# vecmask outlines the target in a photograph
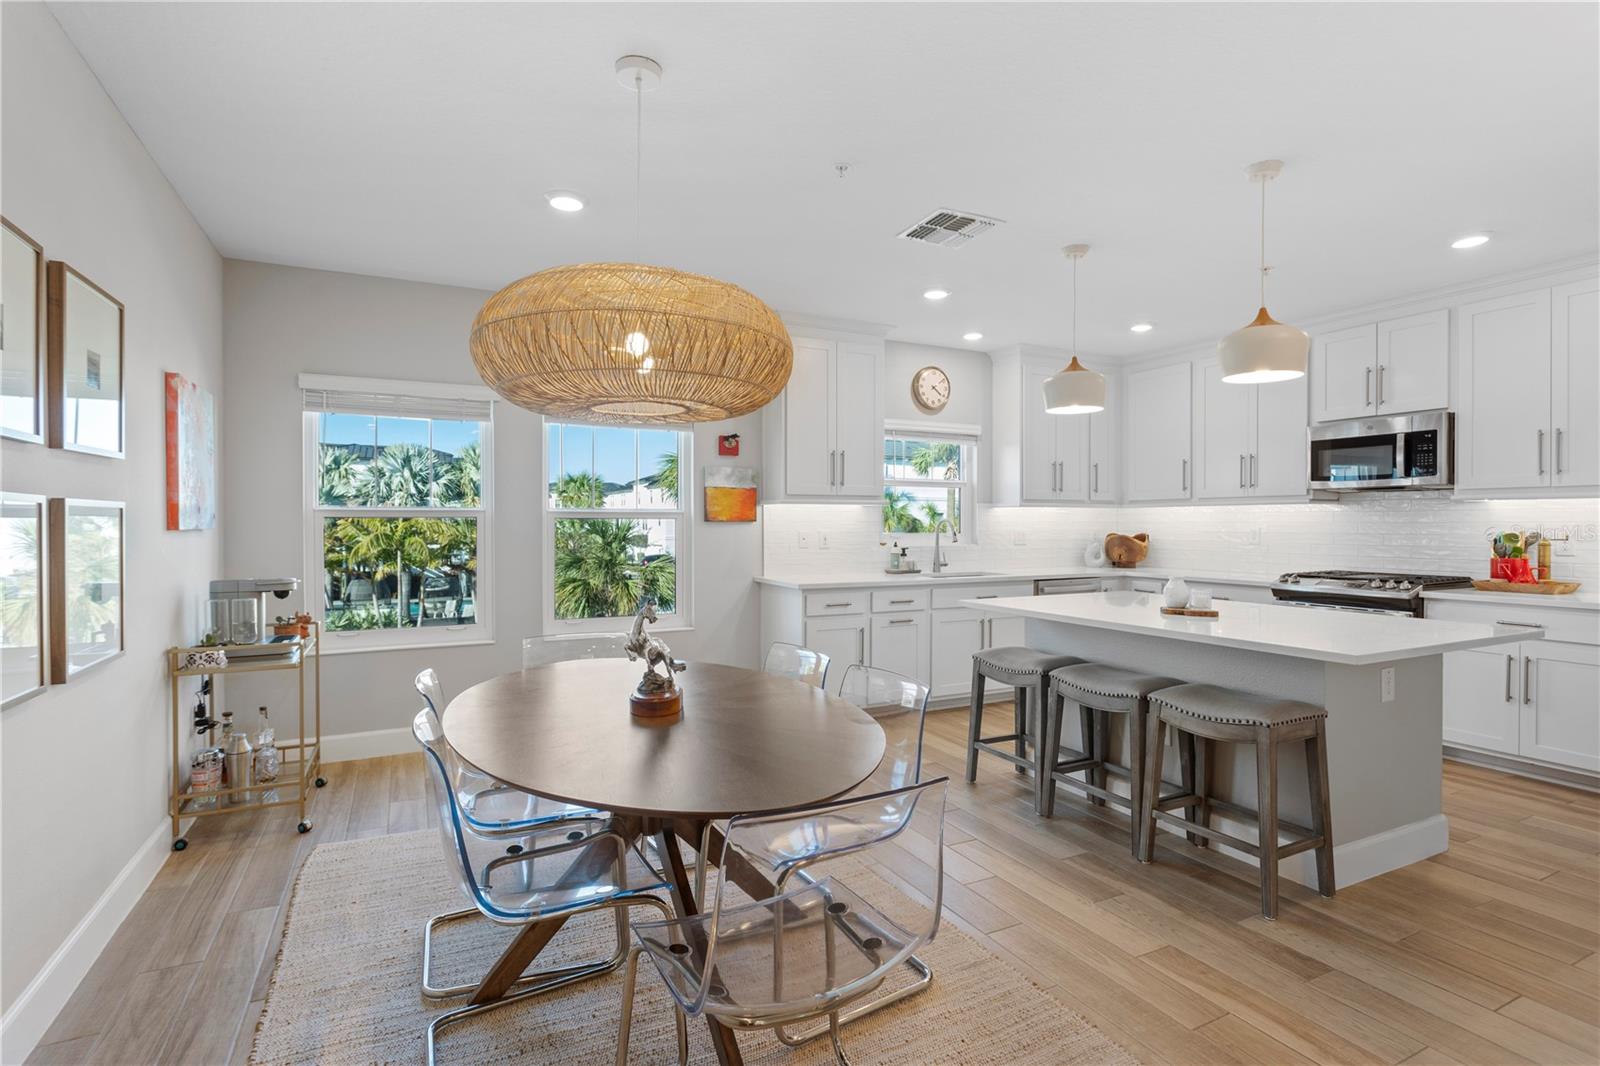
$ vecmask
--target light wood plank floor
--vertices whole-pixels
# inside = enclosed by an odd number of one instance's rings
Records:
[[[926,769],[953,778],[944,851],[946,919],[1011,961],[1148,1063],[1597,1063],[1600,1048],[1600,797],[1452,763],[1446,765],[1444,805],[1452,826],[1449,853],[1341,892],[1332,902],[1285,881],[1282,919],[1272,924],[1259,918],[1254,869],[1167,837],[1152,867],[1131,860],[1124,820],[1062,796],[1052,823],[1035,818],[1025,780],[996,760],[984,760],[976,787],[961,782],[966,715],[958,711],[930,715]],[[189,850],[173,855],[29,1061],[41,1063],[232,1063],[245,1061],[280,937],[283,910],[294,873],[310,848],[321,842],[416,830],[433,824],[419,755],[331,765],[314,810],[315,832],[300,838],[291,812],[213,820],[191,831]],[[935,841],[913,834],[881,857],[880,870],[916,895],[930,891]],[[1010,705],[995,705],[990,714],[1008,719]]]

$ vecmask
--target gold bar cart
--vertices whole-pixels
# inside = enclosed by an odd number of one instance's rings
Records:
[[[233,814],[297,805],[299,833],[309,832],[313,826],[306,813],[311,789],[325,787],[326,779],[321,776],[320,665],[320,623],[310,622],[310,632],[289,655],[264,661],[240,657],[221,667],[184,669],[179,666],[188,653],[218,650],[214,647],[176,647],[168,650],[171,691],[173,767],[169,803],[174,851],[184,850],[188,843],[181,830],[182,819]],[[217,691],[214,678],[250,672],[297,670],[299,730],[297,740],[276,742],[282,758],[278,780],[266,785],[235,786],[197,792],[183,785],[182,740],[186,719],[180,692],[183,677],[210,677],[213,682],[206,697],[209,716],[215,717]],[[307,741],[307,659],[311,661],[313,739]],[[230,802],[240,793],[256,793],[248,802]],[[214,744],[215,725],[207,733],[207,744]],[[280,798],[271,801],[261,798],[268,793],[277,792]]]

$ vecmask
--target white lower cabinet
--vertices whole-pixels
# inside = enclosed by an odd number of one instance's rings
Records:
[[[1600,647],[1539,639],[1481,650],[1457,652],[1445,655],[1444,686],[1444,740],[1449,743],[1590,771],[1600,771]]]
[[[863,664],[867,661],[868,647],[868,624],[866,615],[838,615],[806,618],[804,630],[804,646],[828,655],[830,659],[828,682],[830,690],[836,689],[835,673],[842,677],[844,669],[853,664]]]
[[[899,613],[872,614],[869,659],[871,667],[890,671],[928,683],[930,677],[930,619],[928,610]]]
[[[985,616],[981,612],[965,608],[947,608],[931,612],[931,671],[930,696],[934,699],[952,698],[969,694],[971,685],[972,656],[986,647],[987,625]]]

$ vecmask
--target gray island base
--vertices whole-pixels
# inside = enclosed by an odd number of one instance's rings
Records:
[[[1526,635],[1493,626],[1227,601],[1219,603],[1218,620],[1161,616],[1158,595],[1114,592],[1084,595],[969,601],[963,605],[995,614],[1026,618],[1026,646],[1131,670],[1325,706],[1336,877],[1342,888],[1447,850],[1449,826],[1442,812],[1442,655],[1448,651],[1507,642]],[[1255,758],[1249,745],[1212,745],[1212,796],[1250,810],[1257,810]],[[1279,818],[1290,823],[1310,824],[1309,798],[1303,744],[1280,746]],[[1314,886],[1315,857],[1308,852],[1283,860],[1279,876]],[[1214,813],[1212,825],[1248,839],[1256,837],[1255,824]],[[1169,730],[1163,794],[1177,790],[1178,758]],[[1064,718],[1062,746],[1079,748],[1078,716],[1069,709]],[[1126,736],[1112,736],[1111,758],[1126,763]],[[1254,862],[1224,846],[1220,850]]]

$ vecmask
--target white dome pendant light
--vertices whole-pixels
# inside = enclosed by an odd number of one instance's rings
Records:
[[[1103,411],[1106,403],[1106,382],[1104,376],[1083,366],[1077,358],[1077,263],[1090,251],[1087,244],[1074,244],[1063,247],[1063,253],[1073,261],[1072,355],[1069,363],[1062,371],[1042,382],[1046,413],[1064,415],[1087,414]]]
[[[1303,376],[1306,372],[1310,338],[1303,330],[1278,322],[1271,317],[1265,306],[1265,282],[1270,269],[1266,264],[1265,245],[1266,211],[1266,185],[1282,171],[1283,163],[1277,160],[1267,160],[1250,165],[1246,170],[1251,180],[1261,184],[1261,251],[1260,270],[1261,302],[1257,316],[1251,323],[1222,339],[1218,344],[1223,382],[1238,384],[1252,384],[1285,381]]]

